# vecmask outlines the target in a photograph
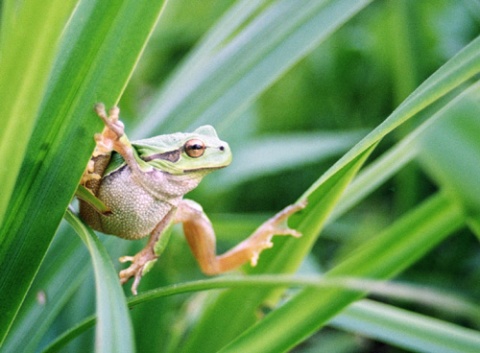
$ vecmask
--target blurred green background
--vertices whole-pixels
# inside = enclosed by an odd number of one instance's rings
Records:
[[[326,133],[325,139],[349,141],[352,146],[361,137],[378,125],[424,80],[480,33],[480,3],[476,1],[374,1],[373,2],[293,68],[243,113],[240,121],[224,124],[217,128],[220,136],[231,144],[235,156],[232,166],[215,174],[229,173],[228,169],[239,170],[238,164],[254,164],[255,155],[245,156],[242,152],[246,145],[270,137],[280,140],[288,135],[308,138],[313,132]],[[229,174],[230,181],[223,183],[222,175],[210,175],[187,197],[200,201],[209,214],[232,212],[272,212],[292,202],[346,151],[349,142],[345,142],[345,147],[320,160],[316,160],[316,146],[306,143],[305,148],[297,150],[298,162],[293,159],[271,169],[259,166],[250,175],[239,174],[237,183],[233,174]],[[198,1],[177,0],[170,1],[120,104],[124,121],[133,125],[143,110],[147,110],[151,93],[158,89],[184,57],[233,1]],[[313,255],[321,265],[330,265],[336,248],[348,239],[374,234],[436,190],[436,186],[417,163],[411,163],[407,168],[386,183],[349,214],[327,228],[315,246]],[[449,286],[460,276],[463,280],[455,285],[463,286],[477,296],[480,295],[478,241],[471,235],[453,237],[408,271],[407,278]],[[377,157],[404,136],[402,128],[386,138],[374,152]],[[274,149],[265,151],[277,157]],[[241,154],[241,162],[235,159],[236,154]]]
[[[234,245],[265,217],[295,200],[350,147],[385,119],[418,85],[480,33],[480,3],[476,1],[449,1],[381,0],[371,4],[294,67],[242,113],[241,119],[216,127],[220,136],[231,144],[235,156],[232,166],[207,177],[188,197],[200,202],[214,223],[222,251]],[[200,39],[235,1],[195,0],[176,0],[169,2],[119,105],[128,128],[134,127],[149,108],[149,100],[175,70]],[[437,187],[415,161],[390,180],[345,216],[327,227],[315,245],[307,264],[326,270],[338,262],[367,237],[378,233],[410,208],[431,194]],[[480,254],[477,239],[468,231],[460,235],[451,237],[400,276],[400,280],[451,290],[453,284],[458,292],[477,299],[480,295]],[[161,261],[141,285],[148,289],[147,281],[155,288],[162,279],[167,283],[174,283],[202,276],[179,233],[171,242]],[[297,348],[294,352],[404,352],[404,350],[365,338],[336,334],[326,329]],[[329,147],[309,144],[300,147],[281,165],[273,165],[270,171],[261,166],[269,159],[268,153],[276,153],[276,148],[244,156],[243,149],[265,138],[271,138],[278,142],[290,136],[306,139],[317,133],[325,134],[325,139],[334,145],[344,141],[326,157],[316,149]],[[165,309],[172,306],[195,311],[195,301],[184,303],[185,297],[180,296],[137,308],[132,313],[134,322],[157,322],[158,318],[150,312],[171,312],[173,322],[177,321],[174,312]],[[373,159],[403,138],[402,128],[386,138],[374,152]],[[153,351],[164,344],[162,338],[150,338],[137,342],[140,351]],[[407,305],[408,309],[427,314],[433,309]],[[254,164],[254,171],[242,175],[242,165]],[[165,333],[168,337],[176,327],[164,327]],[[179,328],[188,323],[176,322]],[[237,220],[237,226],[232,226],[232,220]]]
[[[328,141],[346,141],[344,148],[357,142],[358,138],[378,125],[423,81],[480,33],[480,1],[407,1],[385,0],[372,3],[288,72],[244,112],[240,120],[218,127],[219,136],[231,143],[234,155],[233,169],[242,171],[236,163],[254,164],[255,155],[245,156],[242,152],[246,145],[270,138],[280,140],[288,135],[308,138],[312,133],[325,133]],[[342,147],[325,158],[316,159],[316,145],[308,144],[296,150],[298,161],[294,157],[283,165],[268,168],[256,166],[257,173],[236,178],[233,173],[225,184],[221,175],[211,175],[188,197],[201,202],[216,226],[218,235],[241,240],[243,228],[239,227],[238,235],[223,232],[221,227],[223,218],[231,220],[225,213],[272,212],[293,201],[343,154]],[[178,0],[169,3],[157,29],[121,102],[123,118],[133,123],[143,109],[148,109],[150,94],[168,78],[182,59],[233,1],[198,1]],[[413,162],[381,187],[348,214],[326,228],[315,245],[310,259],[323,269],[329,268],[364,239],[379,232],[411,207],[427,197],[437,188],[417,162]],[[473,298],[480,297],[480,256],[478,240],[466,229],[462,234],[451,237],[400,276],[400,280],[466,293]],[[403,352],[402,349],[366,339],[357,338],[356,344],[345,347],[324,348],[325,341],[319,340],[319,346],[306,342],[305,349],[297,347],[296,352]],[[401,128],[385,139],[375,151],[372,160],[400,140],[410,128]],[[411,309],[429,314],[432,309],[406,305]],[[226,248],[236,242],[224,242],[219,243]],[[241,162],[235,159],[235,154],[241,154]],[[275,149],[263,152],[276,155]],[[165,271],[159,266],[156,276]],[[178,266],[178,260],[172,259],[172,265]],[[229,173],[226,169],[215,174]]]
[[[232,165],[207,177],[198,188],[186,196],[201,204],[215,225],[220,253],[236,244],[273,213],[298,199],[314,182],[363,137],[380,125],[418,86],[480,34],[480,2],[476,0],[448,1],[378,0],[372,2],[288,71],[255,100],[215,126],[220,137],[230,143],[234,158]],[[127,133],[134,139],[174,132],[175,120],[167,122],[164,131],[160,123],[151,127],[141,119],[155,115],[153,107],[186,58],[235,2],[231,0],[169,0],[157,26],[119,102]],[[300,273],[323,273],[346,259],[359,245],[376,236],[401,217],[441,189],[453,180],[435,170],[435,161],[420,153],[420,157],[414,159],[348,212],[327,225],[300,269]],[[395,278],[410,284],[444,290],[475,301],[480,297],[480,255],[477,236],[465,227],[442,242],[419,261]],[[200,317],[202,308],[217,297],[201,292],[194,295],[177,295],[146,303],[131,310],[138,352],[178,352],[182,346],[182,340],[192,331]],[[340,330],[333,324],[314,334],[292,352],[378,352],[392,353],[409,351],[401,343],[368,337],[355,330]],[[63,280],[72,276],[72,297],[64,298],[64,306],[34,352],[88,315],[95,312],[94,281],[91,270],[83,268],[73,276],[67,267],[59,278]],[[142,280],[141,291],[166,285],[204,278],[189,251],[180,229],[176,228],[167,250],[149,275]],[[77,263],[90,262],[87,252],[76,254],[81,242],[66,224],[62,224],[37,279],[41,283],[43,275],[71,253],[75,254]],[[383,139],[369,158],[367,165],[375,160],[428,119],[451,98],[465,88],[467,84],[422,111]],[[382,298],[383,302],[421,314],[478,330],[478,322],[410,300],[406,302]],[[100,235],[118,271],[120,267],[115,258],[142,248],[143,244]],[[67,345],[66,352],[84,352],[93,349],[95,332],[91,329]],[[429,151],[444,143],[450,147],[452,141],[442,141],[443,131],[439,141],[422,140],[421,149]],[[474,135],[468,145],[477,147],[480,139]],[[471,167],[467,172],[480,181],[476,168]],[[185,123],[190,131],[203,122]],[[30,298],[42,294],[34,285]],[[467,155],[465,159],[471,165],[479,160]],[[473,181],[471,192],[476,194],[480,190]],[[266,306],[259,316],[271,310]],[[204,337],[206,343],[215,337]]]

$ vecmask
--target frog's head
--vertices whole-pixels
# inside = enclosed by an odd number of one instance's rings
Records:
[[[148,139],[137,141],[132,143],[138,154],[139,158],[149,166],[173,175],[178,175],[189,174],[199,172],[204,173],[228,166],[231,162],[232,156],[229,145],[225,142],[219,139],[216,132],[212,126],[207,125],[200,127],[191,133],[176,133],[168,135],[162,135]]]

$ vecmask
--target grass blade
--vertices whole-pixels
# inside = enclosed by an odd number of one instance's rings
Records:
[[[478,161],[480,157],[480,146],[478,138],[480,131],[479,105],[480,99],[480,83],[476,83],[456,99],[456,103],[443,110],[435,124],[423,134],[419,144],[421,160],[441,187],[463,206],[469,215],[469,223],[473,231],[480,237],[480,190],[478,180],[480,173],[480,167]]]
[[[133,329],[124,294],[119,282],[118,277],[108,254],[96,235],[79,220],[71,211],[67,211],[66,216],[67,220],[81,238],[89,250],[92,260],[95,274],[96,294],[96,306],[97,318],[95,351],[104,353],[131,352],[135,352]]]
[[[376,237],[359,249],[346,260],[327,273],[327,277],[344,276],[355,276],[371,278],[389,278],[398,273],[416,260],[456,229],[462,225],[465,219],[457,205],[444,195],[440,194],[433,197],[422,205],[402,218],[383,233]],[[283,352],[297,344],[323,325],[335,315],[347,306],[364,295],[362,292],[337,289],[319,291],[319,290],[306,289],[291,300],[270,314],[225,348],[221,350],[222,353],[243,351],[254,352]]]
[[[326,278],[322,276],[259,275],[253,276],[226,276],[171,285],[144,292],[135,297],[129,298],[128,303],[130,308],[161,298],[169,296],[202,291],[233,288],[239,289],[246,288],[253,290],[258,287],[269,288],[281,287],[326,289],[333,288],[366,291],[390,300],[403,300],[462,317],[473,322],[480,322],[480,308],[476,303],[457,296],[432,289],[405,284],[354,278]],[[478,345],[480,341],[480,333],[438,320],[433,320],[423,316],[372,301],[364,300],[351,306],[331,322],[333,326],[353,330],[357,325],[361,325],[361,331],[367,335],[376,337],[390,343],[397,344],[396,330],[392,330],[393,340],[376,331],[378,325],[371,324],[380,322],[391,328],[395,325],[418,325],[419,319],[424,322],[434,322],[436,327],[440,327],[440,331],[446,333],[445,326],[450,331],[464,337],[463,342],[455,342],[456,347]],[[95,323],[95,316],[90,316],[58,337],[43,353],[56,352],[64,345]],[[439,334],[436,330],[426,327],[428,337],[417,339],[418,342],[409,341],[409,348],[420,349],[426,344],[432,344],[431,337]],[[422,329],[412,335],[417,338],[422,335]],[[400,324],[397,319],[399,313],[403,316]],[[379,311],[379,307],[383,307],[383,313]],[[390,311],[394,315],[385,315]]]
[[[53,242],[38,274],[13,324],[10,332],[3,344],[2,349],[7,352],[34,352],[38,350],[38,344],[63,306],[85,279],[89,269],[89,258],[88,253],[83,246],[81,240],[71,234],[71,228],[64,222]],[[44,296],[44,303],[38,303],[38,295]],[[76,275],[72,276],[73,267]],[[28,342],[24,341],[28,335]]]
[[[480,351],[480,337],[478,332],[442,321],[396,308],[388,305],[367,300],[363,300],[350,306],[340,315],[334,318],[328,325],[361,334],[392,345],[416,352],[457,353],[467,353]]]
[[[152,133],[151,129],[166,131],[181,131],[187,129],[193,122],[197,125],[207,122],[219,128],[255,99],[267,88],[290,68],[348,20],[369,4],[371,0],[325,0],[309,1],[299,7],[296,1],[288,0],[273,1],[261,11],[250,17],[253,10],[246,5],[246,15],[239,15],[245,21],[232,29],[240,29],[227,39],[214,41],[216,48],[208,41],[206,45],[207,50],[198,49],[204,56],[196,55],[195,65],[190,69],[182,69],[160,93],[155,104],[141,126],[135,131],[134,136],[144,136]],[[225,17],[232,16],[239,9],[235,7]],[[191,63],[192,59],[185,62]]]
[[[100,100],[112,106],[119,98],[132,72],[161,12],[163,1],[114,0],[107,2],[88,0],[80,3],[65,32],[59,54],[56,59],[55,71],[50,78],[43,102],[28,148],[13,197],[0,232],[2,243],[0,250],[1,275],[0,280],[0,338],[5,335],[24,298],[50,242],[76,189],[78,183],[93,148],[93,133],[101,129],[101,123],[92,110],[94,103]],[[13,155],[6,159],[21,159],[19,155]],[[23,275],[21,279],[17,275],[19,270]]]
[[[0,78],[0,96],[2,100],[0,107],[0,115],[2,119],[2,127],[0,131],[0,156],[9,170],[0,173],[0,185],[2,185],[2,194],[0,198],[0,225],[2,224],[22,161],[21,157],[25,153],[30,136],[32,132],[41,102],[44,89],[53,64],[63,30],[77,2],[73,0],[64,1],[60,0],[52,0],[47,2],[28,1],[18,5],[10,1],[5,4],[5,13],[2,13],[2,40],[0,44],[0,67],[2,68]],[[41,12],[45,16],[37,16]]]
[[[300,167],[312,162],[317,162],[335,156],[339,156],[350,148],[364,136],[364,132],[354,132],[334,133],[323,132],[317,133],[311,133],[275,135],[268,135],[267,137],[248,140],[242,140],[241,146],[235,154],[235,164],[231,166],[222,173],[221,177],[215,177],[215,183],[217,188],[219,182],[222,187],[229,187],[233,184],[267,174],[273,174],[288,168],[289,169]],[[301,152],[307,150],[315,151],[315,153],[307,154]],[[254,160],[250,157],[253,155],[258,157]]]

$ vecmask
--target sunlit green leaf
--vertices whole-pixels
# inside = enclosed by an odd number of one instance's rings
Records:
[[[229,276],[172,285],[142,293],[128,301],[129,307],[134,307],[163,297],[199,291],[213,290],[223,288],[262,288],[277,287],[320,288],[338,288],[365,291],[393,300],[398,299],[448,312],[478,322],[480,318],[480,307],[475,303],[428,288],[422,288],[404,284],[352,278],[327,278],[319,276],[259,275],[253,276]],[[331,325],[349,330],[360,331],[365,334],[383,340],[388,343],[394,343],[414,349],[420,350],[427,346],[432,352],[436,346],[456,347],[462,351],[476,347],[480,344],[480,333],[438,320],[432,320],[426,317],[403,310],[399,310],[389,305],[381,304],[368,300],[364,300],[351,306],[331,322]],[[64,344],[78,335],[95,323],[95,316],[86,319],[59,337],[44,353],[58,351]],[[398,342],[401,337],[405,338],[405,327],[414,327],[413,331],[406,333],[415,339],[404,342]],[[455,336],[463,338],[445,344],[443,340],[450,340]],[[389,327],[389,331],[385,331],[385,327]]]
[[[86,202],[90,204],[97,212],[105,214],[110,212],[111,210],[101,201],[97,198],[86,188],[82,185],[79,185],[76,192],[76,196],[77,198]]]
[[[0,284],[0,323],[1,337],[5,335],[22,302],[52,238],[74,193],[94,144],[93,133],[100,130],[101,123],[91,109],[98,100],[112,106],[117,101],[127,82],[162,9],[163,1],[150,2],[145,1],[113,0],[107,2],[83,1],[79,4],[64,30],[59,54],[55,58],[55,71],[49,78],[46,89],[39,86],[43,100],[41,110],[35,113],[36,124],[25,157],[11,153],[3,162],[8,166],[11,159],[23,161],[22,170],[0,232],[0,262],[2,266]],[[29,14],[43,23],[49,23],[37,15],[48,10],[42,9]],[[14,70],[10,73],[22,77],[26,74],[21,70]],[[23,8],[31,7],[31,2],[24,2]],[[30,99],[21,96],[21,104]],[[26,56],[33,57],[37,54],[29,52]],[[29,35],[36,39],[34,30]],[[30,48],[23,44],[21,49]],[[16,275],[20,270],[22,277]],[[39,42],[48,47],[48,43]],[[16,115],[11,120],[16,121]]]
[[[22,161],[22,157],[27,148],[28,142],[34,126],[45,88],[58,48],[61,36],[70,15],[77,3],[75,0],[53,0],[46,2],[39,2],[31,1],[20,4],[10,1],[3,2],[2,21],[2,40],[0,44],[0,65],[2,69],[0,77],[0,96],[2,100],[0,107],[0,116],[2,116],[2,125],[0,129],[0,156],[9,170],[4,168],[0,174],[0,183],[2,187],[2,194],[0,198],[0,225],[2,224]],[[37,16],[41,12],[45,16]]]

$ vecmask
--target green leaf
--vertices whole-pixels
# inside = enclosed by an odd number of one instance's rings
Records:
[[[6,3],[2,16],[2,40],[0,48],[0,64],[2,71],[0,78],[0,95],[4,98],[0,107],[0,113],[5,124],[0,131],[0,156],[5,166],[8,166],[8,173],[0,173],[0,180],[2,184],[2,196],[0,200],[0,263],[2,270],[0,278],[0,310],[2,314],[0,318],[0,345],[26,292],[31,277],[30,271],[22,266],[15,266],[16,255],[23,243],[12,244],[15,237],[21,237],[10,225],[14,220],[17,210],[11,207],[19,195],[12,192],[18,175],[22,175],[20,168],[37,116],[42,97],[62,33],[76,2],[72,1],[52,1],[45,3],[30,1],[18,5],[11,1]],[[28,279],[23,286],[18,280],[18,270]],[[37,15],[42,12],[48,13],[48,18]],[[43,255],[40,251],[38,263]],[[4,300],[4,295],[11,297]],[[29,253],[25,259],[31,258]],[[36,251],[32,249],[33,253],[34,258]]]
[[[285,1],[253,1],[247,0],[237,2],[236,6],[224,17],[217,28],[212,32],[212,36],[207,39],[202,47],[191,56],[189,60],[173,79],[165,87],[158,105],[154,109],[160,108],[155,114],[151,113],[150,117],[156,115],[173,120],[159,123],[175,131],[179,127],[196,124],[195,119],[197,113],[210,122],[225,118],[224,122],[220,124],[224,129],[231,125],[234,118],[238,116],[239,112],[261,93],[265,88],[284,74],[286,70],[293,65],[288,63],[289,57],[301,58],[306,53],[301,51],[302,42],[289,42],[295,50],[276,50],[269,46],[269,42],[262,42],[273,51],[264,53],[265,56],[275,52],[280,56],[270,55],[270,61],[261,66],[257,66],[251,62],[247,62],[250,58],[255,59],[256,53],[250,48],[255,48],[255,41],[261,41],[265,38],[274,41],[276,28],[280,31],[288,26],[283,27],[283,22],[289,21],[291,17],[292,21],[299,21],[297,16],[285,16],[284,10],[289,9],[291,14],[298,10]],[[421,117],[416,116],[419,112],[423,113],[426,107],[430,107],[434,102],[438,102],[439,98],[449,93],[463,82],[479,72],[478,49],[478,39],[462,51],[459,55],[440,70],[430,79],[395,112],[392,117],[365,139],[330,170],[308,192],[315,192],[316,188],[326,185],[335,185],[334,180],[349,168],[351,162],[364,157],[364,151],[369,151],[385,135],[404,122],[413,117],[419,121]],[[400,143],[399,148],[395,149],[365,174],[365,178],[361,178],[358,183],[354,183],[357,189],[346,190],[342,199],[338,199],[337,192],[340,186],[329,195],[322,195],[327,202],[325,213],[334,216],[344,212],[343,205],[349,206],[365,197],[365,190],[370,191],[377,187],[381,181],[394,174],[407,162],[413,159],[416,153],[415,146],[408,146],[407,139]],[[184,337],[179,326],[192,319],[191,312],[183,317],[177,308],[172,308],[168,315],[163,315],[155,321],[155,327],[149,327],[150,332],[155,331],[159,340],[165,340],[167,348],[174,350],[178,347],[171,345],[177,343],[168,334],[164,335],[165,332],[171,333],[173,330],[176,337]],[[248,296],[239,296],[237,301],[228,303],[224,306],[218,305],[215,309],[213,318],[218,318],[222,330],[227,329],[242,331],[242,328],[232,327],[237,323],[232,318],[239,308],[244,308],[245,312],[252,309],[248,314],[251,324],[256,318],[252,314],[258,303],[253,303],[249,309]],[[98,130],[100,125],[93,113],[84,114],[92,122],[81,127],[86,130],[81,137],[82,141],[71,140],[74,136],[70,135],[69,142],[76,141],[79,154],[76,158],[65,159],[63,164],[50,166],[49,172],[54,176],[58,169],[68,165],[68,168],[78,161],[79,166],[86,161],[81,158],[87,158],[88,153],[83,153],[91,147],[91,136],[94,130]],[[305,252],[308,246],[309,237],[305,237],[305,243],[289,242],[294,245],[289,249],[295,256],[289,259],[290,252],[284,250],[282,256],[286,256],[285,263],[292,267],[292,263],[288,264],[290,260],[294,262],[299,261],[297,255]],[[278,240],[273,250],[262,255],[260,266],[267,268],[270,262],[265,260],[273,259],[271,265],[278,264],[282,261],[272,256],[278,248],[279,251],[285,243],[283,238]],[[253,79],[251,75],[237,75],[237,71],[247,70],[242,64],[251,65],[252,70],[259,70],[263,73],[262,67],[273,68],[269,75],[258,75],[258,80]],[[209,341],[218,339],[210,333],[215,330],[215,325],[206,326],[205,333],[198,341],[201,347],[215,346]],[[320,229],[326,221],[322,210],[318,218],[312,216],[305,226],[314,229]],[[60,193],[60,190],[65,190],[69,193],[74,191],[59,182],[65,180],[58,178],[53,180],[58,184],[58,189],[47,188],[45,194]],[[46,209],[42,203],[38,209],[30,208],[28,216],[36,217],[39,212],[45,218]],[[14,1],[6,0],[3,14],[15,14]],[[38,153],[43,154],[46,148],[50,146],[49,142],[45,143],[32,142]],[[148,120],[149,124],[145,124],[140,131],[143,135],[152,133],[151,128],[158,123],[150,124],[154,120]],[[16,256],[17,249],[23,249],[24,243],[13,243],[8,252]],[[325,1],[316,3],[312,2],[308,5],[328,8],[334,1]],[[63,199],[57,197],[58,206],[57,215],[62,213],[66,204]],[[266,19],[284,19],[284,21],[278,21],[276,27],[267,22],[259,21],[259,18]],[[76,96],[67,94],[57,103],[61,105],[63,101],[67,102],[75,100]],[[242,46],[242,50],[249,49],[253,51],[246,58],[242,56],[241,50],[237,51],[236,46]],[[11,210],[11,214],[19,214],[23,204],[29,204],[20,202],[16,204],[19,208]],[[50,105],[43,115],[47,116],[49,111],[57,111],[56,105]],[[78,181],[80,168],[76,171],[72,171],[71,177]],[[301,221],[302,215],[292,218],[291,226]],[[61,111],[60,116],[70,119],[70,111]],[[331,11],[328,20],[335,22],[337,15]],[[35,158],[29,156],[31,162],[35,162],[37,167],[41,167],[43,160],[37,163]],[[40,234],[40,238],[45,239],[44,235],[38,232],[41,228],[36,228],[32,235]],[[63,90],[68,91],[70,87],[68,85],[55,92],[63,94]],[[312,331],[309,325],[304,332],[305,338]],[[199,324],[195,320],[192,330],[199,330]],[[79,70],[80,75],[88,76],[88,70]],[[363,32],[354,27],[355,33],[361,37]],[[24,169],[21,175],[29,176],[29,169]],[[28,225],[28,218],[23,215],[21,221]],[[117,38],[119,44],[125,38],[123,34]],[[269,30],[263,38],[261,28]],[[217,102],[214,95],[216,91],[221,99]],[[36,261],[36,254],[23,253],[32,256],[33,261]],[[447,192],[446,184],[440,182],[441,187]],[[319,31],[318,35],[326,38],[325,32]],[[233,57],[227,57],[231,53],[235,53],[238,61]],[[242,81],[243,76],[250,77],[250,81]],[[238,128],[243,129],[243,121],[239,121]],[[276,60],[284,63],[275,68]],[[205,114],[211,112],[218,115],[210,117]],[[304,8],[297,6],[299,13],[304,12]],[[347,1],[339,1],[334,4],[347,4]],[[372,20],[372,11],[365,16]],[[122,25],[128,22],[129,18],[123,18]],[[67,52],[76,45],[66,46]],[[319,51],[314,54],[322,56],[325,52]],[[38,247],[29,249],[38,249],[42,253],[42,248],[33,242]],[[373,14],[378,13],[379,8],[375,6]],[[69,74],[75,75],[78,71],[70,70]],[[115,89],[116,83],[113,79],[111,88]],[[271,293],[270,289],[263,288],[265,293]],[[62,64],[57,69],[57,73],[62,71]],[[83,118],[83,115],[76,115],[77,120]],[[298,249],[294,249],[297,243],[302,244]],[[89,140],[84,147],[80,147],[83,142]],[[291,317],[285,317],[285,324],[289,321]],[[354,48],[354,52],[359,53],[358,46]],[[241,316],[239,318],[239,325],[243,325]],[[224,89],[217,91],[217,84]],[[234,90],[229,90],[230,85],[237,88]],[[318,43],[317,39],[312,36],[313,42]],[[86,58],[90,56],[91,52],[86,52]],[[188,115],[178,114],[175,112],[188,113]],[[50,126],[47,130],[57,131]],[[9,22],[2,20],[2,26]],[[283,47],[281,39],[278,48]],[[50,207],[55,208],[56,204],[51,203]],[[330,213],[332,207],[335,207],[334,213]],[[231,41],[235,41],[235,46],[231,46]],[[223,57],[228,65],[222,63]],[[45,184],[46,177],[40,181]],[[25,187],[24,193],[31,189]],[[107,99],[107,104],[112,104],[116,98],[110,103]],[[47,121],[41,122],[47,127]],[[279,4],[284,7],[274,8]],[[350,195],[354,195],[354,198],[349,200]],[[180,272],[176,266],[173,270]],[[96,40],[97,37],[93,37],[89,40]],[[3,41],[5,33],[1,33]],[[116,13],[116,9],[113,9],[112,14]],[[318,60],[315,56],[311,61]],[[209,79],[210,74],[215,80]],[[104,69],[109,69],[109,63]],[[17,230],[12,228],[12,234]],[[306,16],[306,23],[310,18]],[[282,38],[291,38],[288,35]],[[206,325],[211,323],[205,320]],[[386,101],[381,105],[390,103]],[[345,203],[341,200],[351,201]],[[106,19],[109,14],[104,14]],[[311,50],[315,44],[307,50]],[[264,48],[256,48],[260,51]],[[162,326],[168,326],[167,330]],[[341,35],[346,36],[344,31]],[[364,53],[363,47],[360,52]],[[246,83],[243,87],[241,82]],[[298,25],[299,29],[304,27]],[[375,114],[373,108],[371,113]],[[372,257],[378,255],[373,253]],[[1,259],[0,262],[8,260]],[[20,201],[23,196],[19,196]],[[48,231],[47,226],[44,231]],[[166,268],[166,272],[171,270]],[[228,311],[230,307],[233,311]],[[300,29],[298,33],[302,33]],[[76,88],[79,86],[71,86]],[[96,124],[98,127],[92,126]],[[172,280],[171,276],[168,280]]]
[[[66,219],[79,235],[89,250],[92,260],[95,274],[96,294],[96,306],[97,318],[95,351],[103,353],[130,352],[135,352],[133,330],[128,309],[126,304],[126,300],[119,282],[117,274],[110,259],[109,255],[97,237],[90,228],[86,227],[69,209],[66,214]]]
[[[189,128],[191,124],[199,125],[207,123],[215,125],[219,129],[230,123],[231,119],[252,102],[275,81],[353,16],[369,4],[372,0],[324,0],[310,1],[299,6],[296,1],[286,0],[269,1],[265,0],[259,1],[242,0],[230,10],[213,30],[207,38],[170,80],[159,94],[147,117],[132,136],[144,136],[152,133],[152,129],[166,131],[181,131]]]
[[[89,256],[79,237],[74,237],[68,224],[64,222],[48,251],[47,255],[13,324],[10,332],[1,347],[7,352],[36,352],[40,341],[62,308],[85,279],[90,267]],[[30,337],[26,343],[25,339],[26,336]],[[44,299],[39,303],[39,297]],[[74,268],[75,274],[71,275]]]
[[[394,146],[373,161],[362,170],[359,173],[349,186],[339,201],[328,222],[330,223],[342,215],[365,198],[418,156],[418,150],[417,142],[424,132],[430,128],[435,115],[455,98],[457,92],[453,92],[456,94],[451,93],[436,102],[420,113],[423,122],[412,131],[406,135]]]
[[[2,127],[0,131],[0,157],[9,170],[0,174],[0,185],[2,185],[2,194],[0,198],[0,225],[2,224],[21,165],[23,156],[33,129],[41,102],[44,89],[46,85],[64,28],[77,2],[73,0],[51,0],[46,2],[30,1],[25,1],[20,5],[11,1],[4,2],[2,12],[2,35],[0,45],[0,65],[2,69],[0,79],[0,96],[2,100],[0,107],[0,115],[2,119]],[[40,12],[44,16],[37,16]]]
[[[100,200],[91,193],[87,188],[82,185],[79,185],[76,192],[75,196],[79,199],[86,202],[96,210],[97,212],[105,214],[111,213],[111,210]]]
[[[440,98],[449,92],[480,69],[480,40],[478,39],[453,58],[426,81],[382,124],[373,131],[351,150],[312,186],[311,190],[332,177],[338,170],[351,161],[351,158],[356,158],[360,152],[378,142],[382,137],[426,107]],[[305,326],[300,325],[298,333],[286,346],[299,342],[304,336],[308,330]],[[251,338],[255,340],[257,332],[256,329],[251,329]],[[292,320],[287,315],[281,317],[286,323]],[[232,347],[242,350],[242,345],[237,346],[235,343]],[[369,254],[378,258],[382,252],[380,251],[377,255]],[[284,333],[284,338],[288,341],[288,335]],[[248,347],[253,349],[257,342]],[[293,247],[289,247],[290,252]],[[321,323],[317,323],[319,328]],[[449,234],[442,233],[445,236]],[[253,304],[259,304],[254,301]],[[250,321],[253,322],[253,316]],[[276,327],[271,330],[275,331]],[[306,299],[303,303],[307,303]],[[265,342],[269,341],[265,338]],[[331,304],[324,304],[328,306]]]
[[[328,324],[333,327],[358,333],[371,338],[415,352],[456,353],[468,353],[480,351],[480,337],[478,331],[465,328],[423,315],[413,313],[384,304],[367,300],[363,300],[350,306]]]
[[[447,236],[460,227],[464,221],[464,217],[457,205],[444,195],[440,194],[435,196],[396,222],[381,234],[364,244],[346,259],[326,274],[328,278],[339,276],[350,276],[382,279],[391,277],[400,272],[423,255]],[[339,289],[321,290],[305,289],[292,299],[271,313],[222,350],[223,353],[245,351],[252,352],[283,352],[297,344],[310,334],[321,327],[334,316],[353,302],[364,296],[365,292]]]
[[[362,291],[367,290],[373,294],[392,300],[398,299],[435,309],[478,322],[480,318],[480,307],[472,301],[432,289],[404,284],[354,278],[327,278],[320,276],[260,275],[253,276],[228,276],[176,284],[147,291],[129,299],[128,304],[130,308],[164,297],[186,293],[227,288],[271,288],[275,287],[312,288],[339,288]],[[399,344],[419,351],[427,345],[436,347],[442,341],[455,335],[462,338],[445,346],[467,347],[478,346],[480,342],[480,333],[438,320],[433,320],[423,316],[368,300],[364,300],[351,306],[331,322],[333,326],[351,330],[355,329],[369,336],[379,338],[388,343],[397,344],[404,333],[404,327],[410,325],[415,327],[415,332],[406,333],[416,339]],[[90,316],[58,337],[43,353],[56,352],[69,341],[83,332],[95,323],[95,316]],[[388,336],[380,328],[389,327]],[[401,326],[403,330],[395,330],[395,326]],[[438,339],[441,335],[445,335],[443,339]]]
[[[469,222],[476,233],[480,238],[480,185],[479,181],[480,169],[480,139],[480,83],[477,83],[441,111],[437,119],[422,136],[419,144],[421,160],[441,187],[453,198],[462,205],[469,215]]]
[[[370,148],[372,144],[377,143],[390,132],[413,117],[420,112],[451,92],[464,82],[480,72],[480,37],[478,37],[464,48],[426,80],[386,119],[353,148],[347,153],[326,173],[316,183],[320,183],[327,179],[360,153],[366,149]],[[314,184],[311,188],[315,188]]]
[[[102,101],[111,106],[119,99],[159,16],[163,5],[163,1],[113,0],[106,2],[89,0],[80,2],[64,31],[59,53],[55,59],[55,72],[50,76],[46,90],[42,90],[43,102],[39,113],[35,115],[36,123],[20,173],[4,222],[0,230],[0,262],[1,266],[0,287],[0,336],[3,340],[23,300],[55,232],[74,193],[94,145],[93,133],[100,130],[101,123],[92,110],[94,103]],[[22,159],[20,154],[3,155],[5,165],[9,165],[10,161]],[[43,8],[33,15],[39,19],[38,13],[44,13]],[[22,76],[24,71],[14,70],[17,75]],[[7,115],[11,121],[17,117]],[[24,2],[23,7],[32,6]],[[35,30],[30,33],[35,37]]]

